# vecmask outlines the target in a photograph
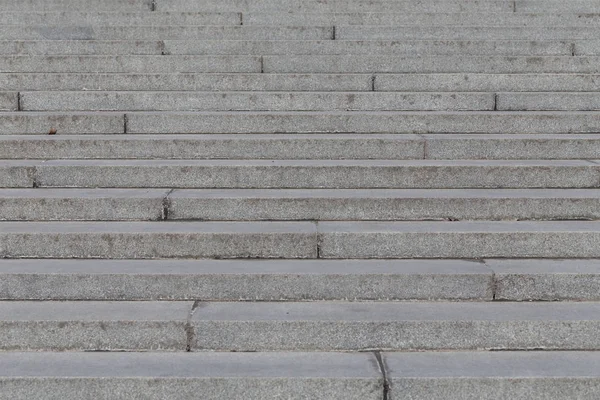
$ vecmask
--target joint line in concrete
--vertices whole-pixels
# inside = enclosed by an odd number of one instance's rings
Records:
[[[376,359],[383,378],[383,395],[382,399],[384,400],[388,400],[389,396],[390,386],[388,378],[387,369],[384,361],[383,360],[382,356],[380,351],[374,351],[373,353]]]

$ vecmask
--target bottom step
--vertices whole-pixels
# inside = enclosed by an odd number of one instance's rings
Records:
[[[564,399],[596,399],[600,389],[600,352],[438,352],[434,353],[384,353],[379,360],[373,353],[189,353],[163,354],[139,353],[0,353],[0,399],[16,400],[38,398],[51,399],[198,399],[260,399],[275,398],[298,399],[379,399],[448,400],[525,399],[529,400]]]

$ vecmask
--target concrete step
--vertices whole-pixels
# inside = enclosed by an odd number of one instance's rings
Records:
[[[525,57],[514,56],[471,56],[467,57],[455,55],[435,56],[426,55],[420,56],[397,56],[383,55],[379,56],[357,55],[352,56],[334,55],[326,55],[278,56],[268,55],[263,57],[263,72],[268,73],[493,73],[502,74],[525,73],[600,73],[600,58],[592,56],[571,57],[551,56]],[[33,63],[33,60],[22,60],[23,68]],[[0,64],[5,60],[0,57]],[[30,72],[43,72],[44,70]]]
[[[24,400],[32,397],[56,400],[71,397],[83,400],[110,399],[163,399],[168,398],[186,400],[196,399],[201,392],[203,399],[242,398],[250,400],[260,400],[284,396],[291,400],[311,399],[322,400],[341,398],[352,400],[378,400],[384,396],[384,379],[375,356],[371,354],[315,353],[282,353],[243,354],[227,353],[169,353],[5,353],[0,356],[0,376],[7,399]],[[586,366],[593,366],[587,361]]]
[[[430,303],[402,302],[389,303],[357,302],[306,302],[300,303],[278,302],[221,302],[200,302],[191,318],[191,324],[197,333],[191,349],[201,351],[333,351],[399,350],[408,351],[449,350],[597,350],[600,346],[597,330],[600,326],[600,304],[592,302],[576,303],[441,302]]]
[[[40,56],[49,55],[161,55],[164,50],[164,43],[157,40],[152,41],[140,40],[133,41],[115,40],[109,41],[103,40],[0,40],[0,55],[36,55]]]
[[[391,25],[400,26],[404,25],[423,26],[517,26],[529,27],[538,26],[544,27],[553,26],[597,26],[600,22],[600,16],[596,14],[575,13],[563,12],[551,14],[545,12],[533,13],[479,12],[447,13],[431,12],[412,13],[376,12],[365,11],[352,13],[344,12],[309,13],[257,12],[243,12],[243,25],[333,25],[337,26],[348,25]]]
[[[288,190],[278,189],[234,189],[176,190],[172,192],[157,189],[0,189],[0,221],[71,221],[178,220],[221,221],[324,220],[450,220],[599,220],[600,190],[548,189],[457,189],[434,190],[420,189],[371,189],[367,190],[335,189]]]
[[[326,40],[334,39],[334,27],[303,27],[265,26],[224,26],[208,25],[204,26],[154,25],[99,26],[93,25],[75,26],[71,25],[64,26],[36,26],[4,25],[0,26],[0,39],[5,40],[164,40],[168,39],[187,40]]]
[[[0,236],[1,240],[0,257],[5,258],[100,258],[123,259],[138,258],[142,259],[163,258],[317,258],[317,234],[315,224],[306,222],[127,222],[3,222],[0,225]]]
[[[418,111],[490,111],[495,109],[495,93],[455,93],[449,92],[431,93],[409,92],[384,92],[380,93],[368,92],[289,92],[194,92],[190,91],[178,92],[157,92],[145,91],[123,92],[89,92],[62,91],[42,92],[20,92],[20,109],[27,111],[125,111],[129,110],[150,111],[327,111],[331,110],[370,111],[395,111],[399,110]],[[509,98],[503,99],[507,109],[512,109]],[[13,108],[17,104],[16,93],[8,93],[12,95]],[[598,107],[581,105],[592,110]],[[520,104],[517,98],[514,103]],[[574,109],[575,105],[568,109]]]
[[[319,55],[344,55],[353,54],[364,55],[368,54],[375,55],[391,54],[408,55],[510,55],[528,56],[537,55],[564,55],[571,56],[577,43],[585,41],[574,41],[544,40],[540,41],[524,40],[407,40],[334,40],[308,41],[289,40],[253,41],[246,40],[232,41],[182,41],[164,40],[164,53],[169,54],[209,54],[238,55],[242,54],[255,55],[291,55],[296,54]],[[594,55],[598,50],[595,40],[593,44],[584,44],[587,55]]]
[[[446,222],[318,222],[318,233],[314,223],[303,222],[176,222],[0,222],[0,237],[2,241],[0,256],[4,258],[98,258],[121,259],[178,258],[316,258],[337,259],[404,258],[599,258],[600,252],[595,244],[600,238],[600,223],[592,221],[492,222],[488,221]]]
[[[596,258],[600,252],[595,250],[595,244],[600,238],[600,223],[587,221],[531,222],[505,222],[472,221],[468,222],[319,222],[319,258],[513,258]]]
[[[591,110],[600,110],[600,93],[588,93],[570,92],[554,93],[531,92],[527,93],[496,93],[496,110],[516,111],[531,110],[576,110],[580,111]]]
[[[19,106],[18,103],[19,103],[18,96],[19,96],[17,92],[8,92],[0,91],[0,111],[17,111]]]
[[[283,92],[312,91],[342,92],[347,91],[381,91],[424,92],[557,92],[567,91],[592,92],[600,91],[600,74],[476,74],[470,73],[418,74],[414,73],[402,74],[261,74],[177,73],[135,74],[121,73],[0,73],[0,86],[6,90],[19,91],[217,91],[279,91]]]
[[[3,12],[0,16],[0,25],[18,25],[22,27],[34,25],[67,26],[77,25],[81,26],[90,25],[108,26],[115,25],[195,25],[241,25],[242,19],[241,13],[237,12],[210,13],[198,12],[149,12],[145,9],[141,12],[131,11],[93,11],[81,10],[73,11],[71,5],[61,10],[47,11],[11,11]],[[575,19],[582,22],[593,23],[594,17],[584,19]],[[565,15],[563,21],[573,19],[576,15]],[[524,18],[528,21],[532,18]]]
[[[420,12],[437,12],[441,13],[472,12],[514,12],[514,5],[512,1],[485,1],[476,0],[467,2],[454,0],[427,0],[418,2],[391,0],[332,0],[325,2],[314,0],[264,0],[251,2],[244,0],[207,1],[203,0],[157,0],[154,7],[158,11],[189,11],[222,12],[234,11],[243,12],[300,12],[304,13],[335,12],[409,12],[413,13]],[[530,4],[528,8],[534,8]]]
[[[0,263],[0,300],[191,300],[200,299],[217,301],[346,300],[461,300],[555,301],[559,300],[600,301],[600,261],[596,259],[551,260],[547,259],[424,260],[124,260],[52,260],[2,259]]]
[[[418,135],[406,134],[261,134],[153,135],[0,135],[0,159],[230,159],[268,159],[307,160],[374,159],[397,160],[419,159],[511,160],[530,159],[537,160],[600,159],[600,135],[590,134],[545,135],[449,134]]]
[[[584,133],[600,133],[600,112],[503,112],[492,112],[298,112],[199,112],[127,113],[127,133],[171,133],[367,133],[482,133],[515,134],[543,133],[547,134]],[[56,114],[30,113],[32,114],[19,113],[15,122],[1,133],[12,133],[47,132],[32,121],[36,116],[41,123],[45,115],[61,115]],[[15,114],[0,114],[0,123],[4,117]],[[65,131],[70,132],[71,128],[67,126]]]
[[[83,112],[65,114],[55,113],[4,112],[0,112],[0,135],[21,134],[42,134],[46,135],[53,134],[82,134],[86,133],[95,134],[104,134],[125,133],[125,119],[123,113],[81,113]]]
[[[554,26],[534,27],[486,26],[482,24],[475,24],[476,26],[376,26],[343,25],[336,26],[335,36],[336,40],[396,40],[413,39],[478,40],[510,39],[515,40],[537,40],[598,39],[598,28],[593,26],[577,27]]]
[[[596,352],[503,352],[480,352],[386,353],[382,355],[386,368],[387,380],[390,386],[389,396],[393,399],[406,397],[417,400],[431,400],[456,399],[469,400],[503,398],[541,400],[551,398],[567,399],[572,398],[592,400],[600,387],[598,372],[600,365],[600,355]]]
[[[97,2],[86,0],[74,2],[71,0],[25,0],[17,2],[8,1],[2,2],[3,12],[13,11],[24,12],[71,11],[75,10],[86,11],[109,11],[113,12],[122,11],[138,12],[143,11],[151,11],[153,2],[150,0],[105,0],[101,2]]]
[[[163,91],[188,91],[351,91],[373,91],[373,76],[366,74],[293,74],[229,73],[166,73],[150,74],[144,73],[17,73],[0,73],[0,86],[8,90],[47,90],[51,91],[66,90]],[[589,78],[579,78],[579,87],[585,85],[591,90],[595,90],[594,75]],[[569,90],[577,88],[575,81]],[[571,82],[567,79],[566,84]]]
[[[440,74],[410,74],[376,74],[373,83],[375,91],[434,91],[438,92],[449,91],[463,91],[524,92],[576,92],[593,92],[600,91],[600,75],[594,74],[545,74],[541,73],[523,74],[474,74],[470,73]],[[11,89],[18,86],[9,85]]]
[[[457,260],[179,260],[9,260],[0,260],[0,300],[183,300],[198,299],[223,301],[396,300],[493,300],[493,270],[480,262]],[[543,271],[547,263],[541,261],[540,268],[528,267],[526,262],[516,262],[506,267],[507,274],[498,276],[502,290],[496,294],[505,298],[599,299],[598,290],[600,271],[595,261],[574,262],[572,267],[559,265],[553,270]]]
[[[274,188],[328,188],[333,189],[422,188],[597,188],[600,174],[600,163],[586,160],[350,160],[52,160],[44,161],[22,160],[0,160],[0,188],[54,187],[59,188]]]
[[[232,73],[261,73],[261,58],[257,56],[202,56],[174,55],[169,57],[148,55],[126,56],[75,56],[63,55],[61,56],[0,56],[0,70],[7,72],[25,73],[36,72],[73,72],[90,73],[99,72],[122,73],[192,72],[196,73],[203,72]]]
[[[566,3],[561,1],[555,0],[550,1],[542,0],[516,0],[514,5],[515,11],[519,13],[523,12],[528,13],[557,13],[561,12],[576,13],[600,13],[600,4],[594,0],[581,0],[571,1]]]

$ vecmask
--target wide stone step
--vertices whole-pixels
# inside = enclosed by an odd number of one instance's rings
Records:
[[[158,40],[151,41],[141,40],[132,41],[116,40],[4,40],[0,40],[0,55],[37,55],[41,56],[60,55],[161,55],[164,50],[164,44]]]
[[[322,400],[341,398],[352,400],[380,400],[384,395],[384,379],[376,357],[372,354],[315,353],[262,353],[258,354],[222,353],[169,353],[14,353],[0,354],[0,376],[7,398],[18,400],[29,399],[33,397],[57,400],[68,396],[83,400],[112,399],[162,399],[169,398],[185,400],[197,399],[200,392],[203,399],[242,398],[250,400],[260,400],[284,396],[291,400],[311,399]],[[588,361],[585,366],[594,368]]]
[[[325,40],[334,39],[334,28],[330,26],[326,27],[306,27],[262,26],[219,26],[215,25],[197,26],[132,25],[120,26],[75,26],[72,24],[64,26],[34,26],[6,25],[0,26],[0,39],[5,40],[157,40],[170,39],[203,40],[207,39],[218,40]],[[588,37],[581,34],[581,38]],[[583,32],[587,28],[581,28]]]
[[[496,96],[496,109],[509,111],[536,110],[600,110],[600,92],[592,93],[579,93],[575,92],[549,93],[533,92],[535,93],[498,93]]]
[[[34,72],[85,72],[89,73],[100,72],[121,73],[192,72],[197,73],[202,72],[231,73],[261,73],[261,57],[257,56],[200,56],[174,55],[169,57],[148,55],[116,56],[87,56],[51,55],[49,56],[0,56],[0,69],[4,72],[29,73]]]
[[[8,92],[0,91],[0,111],[17,111],[19,106],[18,93],[16,92]]]
[[[349,160],[52,160],[44,161],[22,160],[1,160],[0,165],[0,187],[9,188],[55,187],[61,188],[275,188],[308,189],[312,188],[347,189],[471,188],[599,188],[600,162],[585,160]]]
[[[0,227],[0,258],[141,258],[147,259],[156,258],[317,258],[317,234],[315,224],[307,222],[237,222],[75,222],[1,222]]]
[[[444,220],[599,220],[600,190],[492,189],[429,190],[425,189],[378,189],[360,190],[338,189],[285,190],[281,189],[230,189],[176,190],[171,192],[165,189],[0,189],[0,221],[62,221],[77,220],[90,221],[161,220],[239,221],[272,220]]]
[[[108,26],[115,25],[217,25],[242,25],[242,15],[238,12],[209,13],[201,12],[148,12],[144,10],[140,12],[130,11],[88,11],[84,10],[72,11],[72,4],[63,9],[51,11],[31,11],[25,12],[5,11],[0,16],[0,25],[18,25],[22,27],[34,25],[67,26],[104,25]],[[594,18],[586,19],[576,19],[574,15],[564,15],[564,23],[568,20],[579,21],[593,24]],[[521,19],[530,20],[537,19],[538,15],[534,17]]]
[[[331,110],[370,111],[422,111],[490,111],[495,109],[495,93],[462,93],[442,92],[438,93],[398,92],[367,93],[363,92],[234,92],[163,92],[140,91],[130,92],[71,92],[20,92],[20,109],[27,111],[126,111],[130,110],[149,111],[327,111]],[[17,93],[7,93],[8,102],[7,107],[16,107]],[[513,109],[510,97],[504,100],[507,109]],[[599,108],[591,104],[582,104],[581,107],[593,110]],[[551,103],[556,95],[548,94]],[[575,104],[570,107],[564,106],[568,109],[574,109],[578,106]],[[588,96],[600,98],[600,94]],[[514,103],[520,104],[517,98]],[[2,98],[0,91],[0,107]]]
[[[112,259],[189,258],[321,258],[335,259],[404,258],[594,258],[600,257],[597,242],[600,238],[600,223],[593,221],[492,222],[488,221],[446,222],[321,222],[317,225],[307,222],[179,222],[0,222],[0,258],[108,258]]]
[[[152,0],[105,0],[101,2],[86,0],[74,2],[71,0],[25,0],[16,2],[8,1],[2,3],[3,11],[35,12],[48,11],[71,11],[75,10],[88,11],[92,10],[99,11],[127,11],[134,12],[145,11],[149,12],[152,8]]]
[[[252,159],[286,159],[290,160],[333,159],[377,159],[396,160],[419,159],[515,160],[524,159],[550,160],[583,159],[600,159],[600,135],[592,134],[545,135],[449,134],[421,135],[404,134],[400,135],[386,134],[262,134],[152,135],[0,135],[0,159]]]
[[[572,57],[550,56],[537,56],[533,57],[521,56],[471,56],[467,57],[455,55],[437,56],[400,56],[382,55],[378,56],[358,55],[351,56],[335,55],[278,56],[268,55],[263,57],[263,72],[268,73],[497,73],[502,74],[525,73],[600,73],[600,58],[591,56]],[[25,68],[34,63],[34,59],[22,60],[21,68]],[[0,65],[4,65],[4,59],[0,57]],[[58,70],[53,72],[62,72]]]
[[[561,300],[600,301],[600,261],[596,259],[551,260],[547,259],[469,260],[170,260],[35,260],[2,259],[0,263],[0,300],[189,300],[200,299],[217,301],[344,300],[468,300],[550,301]]]
[[[578,134],[600,132],[600,112],[505,112],[499,111],[483,112],[318,112],[241,112],[130,112],[126,113],[108,112],[0,112],[0,135],[47,134],[91,134],[114,133],[147,134],[240,134],[259,133],[263,134],[312,133],[369,133],[420,134],[439,133],[522,134]]]

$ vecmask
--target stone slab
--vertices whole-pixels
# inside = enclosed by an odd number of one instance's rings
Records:
[[[17,111],[19,108],[18,92],[0,92],[0,111]]]
[[[3,338],[0,348],[5,351],[94,351],[141,350],[164,351],[185,350],[187,345],[186,322],[192,307],[192,302],[20,302],[0,302],[0,330]]]
[[[0,160],[0,187],[27,188],[31,188],[34,186],[35,170],[36,166],[40,162],[20,160]]]
[[[317,250],[315,224],[306,222],[285,223],[281,222],[230,223],[206,222],[178,222],[174,223],[158,222],[1,222],[0,227],[0,258],[106,258],[117,259],[188,258],[315,258]]]
[[[124,133],[124,117],[123,113],[84,113],[80,112],[64,113],[26,112],[4,112],[0,113],[0,135],[29,134],[55,135],[70,134],[101,134]]]
[[[512,111],[525,111],[530,110],[534,111],[549,110],[575,110],[579,111],[594,110],[600,110],[600,93],[563,92],[557,93],[549,92],[545,93],[537,92],[531,92],[529,93],[496,93],[496,106],[497,110]]]
[[[396,260],[392,261],[368,260],[12,260],[0,260],[0,299],[7,300],[187,300],[198,299],[222,301],[347,300],[492,300],[492,271],[480,262],[456,260]]]
[[[107,0],[100,2],[96,2],[87,0],[74,2],[71,0],[23,0],[25,1],[13,2],[12,1],[3,3],[3,11],[16,11],[20,12],[43,11],[53,11],[78,10],[87,11],[92,10],[113,11],[151,11],[152,0]]]
[[[29,55],[33,56],[66,55],[160,55],[163,51],[163,44],[157,40],[153,41],[139,40],[134,41],[114,40],[110,41],[106,40],[99,41],[99,40],[84,41],[80,40],[0,40],[0,55]],[[11,74],[11,76],[17,75],[28,80],[32,78],[18,74]],[[3,86],[5,77],[3,77]],[[22,87],[18,89],[27,89]]]

